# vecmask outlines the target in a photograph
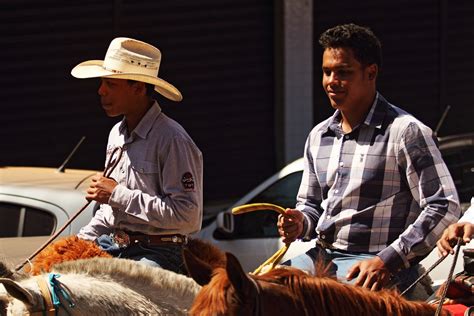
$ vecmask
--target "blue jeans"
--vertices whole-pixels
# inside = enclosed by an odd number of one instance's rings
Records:
[[[104,250],[116,257],[134,260],[146,265],[158,267],[182,274],[186,274],[186,272],[182,255],[182,245],[173,244],[154,246],[138,243],[134,243],[125,248],[121,248],[117,247],[110,236],[106,235],[99,236],[96,241],[99,246]]]
[[[359,253],[323,248],[317,245],[316,247],[312,248],[304,254],[298,256],[286,261],[282,264],[298,268],[307,271],[311,274],[315,275],[315,261],[320,260],[329,266],[329,272],[331,276],[336,276],[339,281],[351,284],[355,282],[356,278],[350,281],[345,280],[350,268],[357,262],[375,257],[373,254]],[[423,273],[423,269],[421,265],[417,264],[400,271],[393,275],[390,283],[388,287],[396,286],[401,293],[407,288]],[[407,299],[414,300],[426,300],[433,292],[431,285],[431,279],[428,277],[423,279],[404,295]]]

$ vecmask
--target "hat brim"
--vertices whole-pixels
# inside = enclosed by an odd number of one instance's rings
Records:
[[[114,73],[103,68],[103,60],[90,60],[80,63],[71,70],[71,75],[80,79],[104,77],[108,78],[123,79],[133,80],[148,83],[154,85],[156,91],[168,99],[180,102],[183,98],[181,92],[171,84],[160,78],[133,73]]]

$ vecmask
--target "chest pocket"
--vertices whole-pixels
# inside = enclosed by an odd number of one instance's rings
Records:
[[[130,178],[134,179],[129,179],[137,184],[137,188],[149,193],[150,189],[156,192],[156,189],[161,181],[160,180],[160,169],[158,164],[152,162],[144,161],[136,161],[131,164],[132,174],[133,174]],[[133,186],[132,182],[129,184]]]

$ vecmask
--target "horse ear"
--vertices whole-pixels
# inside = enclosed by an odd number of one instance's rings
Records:
[[[196,281],[199,285],[203,286],[209,283],[211,279],[213,270],[211,266],[205,262],[196,257],[189,249],[183,248],[183,256],[186,268],[190,277]]]
[[[4,278],[0,278],[0,282],[4,287],[9,295],[29,305],[34,305],[35,301],[33,296],[28,290],[24,288],[19,284],[10,279]]]
[[[228,277],[238,296],[241,298],[252,295],[256,295],[255,291],[256,291],[254,283],[243,269],[238,260],[234,255],[230,253],[226,253],[227,261],[226,269]]]

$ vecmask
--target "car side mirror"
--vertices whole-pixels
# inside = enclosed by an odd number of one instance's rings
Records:
[[[229,235],[233,234],[234,230],[234,219],[232,213],[228,211],[225,211],[218,214],[216,220],[216,229],[221,233],[226,234],[224,235]]]

